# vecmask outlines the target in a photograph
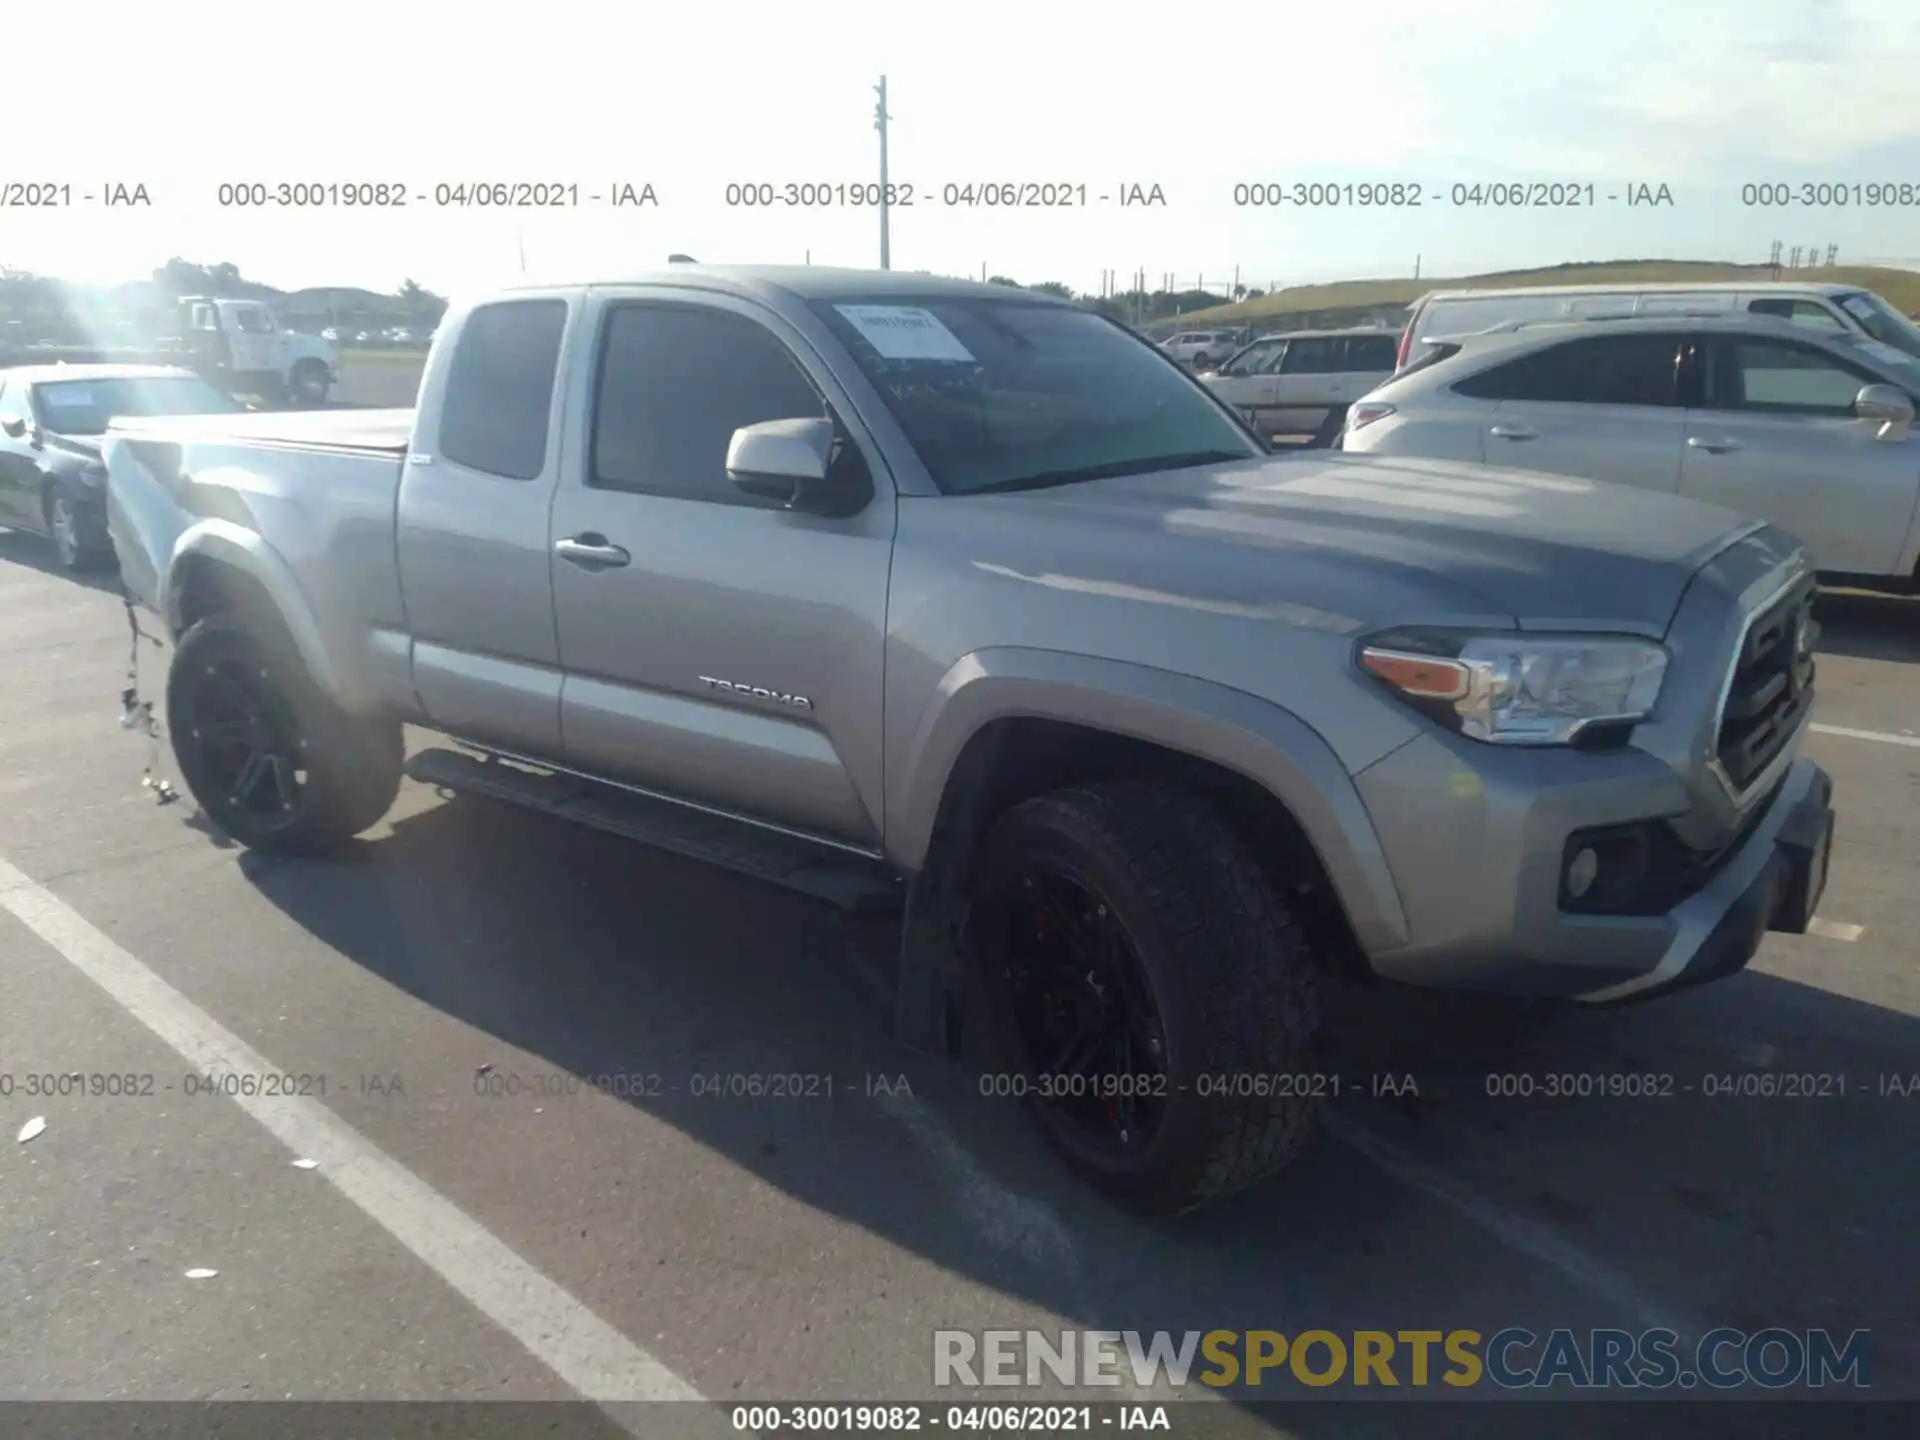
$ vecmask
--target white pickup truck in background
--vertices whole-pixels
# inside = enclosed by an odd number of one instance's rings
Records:
[[[229,392],[255,395],[270,402],[291,398],[305,404],[323,404],[338,376],[338,347],[320,337],[280,327],[266,304],[256,300],[187,296],[180,299],[182,343],[192,355],[195,368],[214,374]]]

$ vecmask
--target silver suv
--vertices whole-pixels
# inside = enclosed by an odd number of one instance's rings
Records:
[[[1821,571],[1886,588],[1908,589],[1920,570],[1920,444],[1912,425],[1920,397],[1920,360],[1862,334],[1765,316],[1678,315],[1507,326],[1493,333],[1429,344],[1424,358],[1351,408],[1341,447],[1350,452],[1474,462],[1625,484],[1709,501],[1768,520],[1805,541]]]

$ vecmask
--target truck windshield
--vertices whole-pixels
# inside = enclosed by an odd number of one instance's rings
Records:
[[[861,366],[940,489],[948,495],[1015,490],[1258,457],[1267,452],[1223,407],[1148,344],[1096,313],[1066,305],[993,298],[896,296],[814,303],[814,309]]]
[[[35,396],[45,428],[57,434],[88,436],[103,434],[115,417],[188,415],[238,412],[244,407],[198,377],[145,377],[46,382],[35,387]]]
[[[1916,357],[1920,357],[1920,328],[1879,295],[1872,292],[1856,292],[1839,297],[1838,303],[1857,321],[1865,332],[1875,340]]]

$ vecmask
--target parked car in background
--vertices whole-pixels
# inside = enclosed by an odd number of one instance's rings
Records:
[[[1316,443],[1331,444],[1345,418],[1348,404],[1392,376],[1397,338],[1391,330],[1311,330],[1264,336],[1228,358],[1216,372],[1199,377],[1219,398],[1241,411],[1261,434],[1314,432]]]
[[[1485,463],[1679,493],[1757,516],[1804,539],[1820,571],[1855,582],[1903,590],[1913,585],[1920,552],[1920,449],[1912,424],[1920,399],[1920,359],[1857,332],[1757,314],[1732,316],[1656,316],[1582,322],[1517,323],[1500,331],[1428,345],[1424,359],[1352,406],[1341,446],[1354,453]]]
[[[1422,342],[1484,331],[1508,322],[1681,312],[1769,315],[1812,328],[1857,333],[1920,359],[1920,327],[1876,293],[1854,286],[1826,283],[1756,282],[1752,283],[1609,285],[1446,290],[1430,292],[1417,301],[1402,333],[1396,364],[1401,368],[1416,361]]]
[[[1206,330],[1181,332],[1162,342],[1160,347],[1170,358],[1196,369],[1218,364],[1227,358],[1237,346],[1237,334],[1230,330]]]
[[[1323,984],[1339,972],[1463,990],[1619,1002],[1738,971],[1770,928],[1803,933],[1822,893],[1833,825],[1830,780],[1799,751],[1812,712],[1811,573],[1793,537],[1710,504],[1463,464],[1407,479],[1402,462],[1270,453],[1204,388],[1075,302],[901,272],[679,266],[647,276],[508,290],[455,307],[428,361],[419,408],[152,422],[107,442],[111,526],[127,587],[177,641],[167,678],[167,727],[184,780],[215,826],[251,849],[292,854],[335,848],[385,814],[405,773],[734,867],[843,905],[904,903],[894,1022],[910,1045],[973,1054],[1006,1076],[1064,1158],[1116,1200],[1177,1212],[1246,1186],[1298,1155],[1333,1090],[1312,1082]],[[405,754],[405,723],[440,731],[447,743]]]
[[[180,368],[127,365],[55,365],[0,369],[0,525],[50,536],[61,567],[74,572],[106,564],[113,556],[106,529],[105,469],[101,461],[101,439],[111,420],[119,417],[228,413],[246,408],[193,372]]]

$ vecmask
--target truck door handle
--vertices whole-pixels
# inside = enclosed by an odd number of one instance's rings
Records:
[[[555,542],[554,551],[561,558],[587,569],[619,568],[628,565],[631,559],[630,553],[624,548],[609,542],[606,537],[593,531]]]
[[[1492,437],[1515,441],[1525,441],[1538,438],[1538,432],[1525,427],[1497,424],[1490,427],[1488,432]]]
[[[1686,443],[1689,448],[1708,452],[1714,454],[1722,454],[1737,450],[1741,447],[1736,440],[1729,438],[1710,439],[1698,436],[1689,436]]]

